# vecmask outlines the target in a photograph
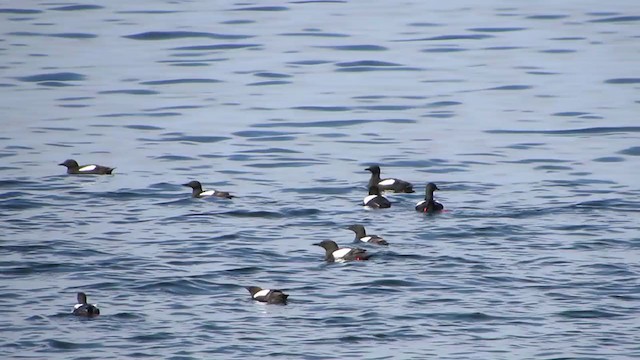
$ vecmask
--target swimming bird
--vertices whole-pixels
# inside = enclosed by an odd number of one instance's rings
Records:
[[[112,174],[112,172],[115,168],[93,164],[85,165],[80,166],[74,159],[68,159],[58,165],[67,167],[67,174],[90,174],[99,175]]]
[[[325,257],[325,261],[330,262],[340,262],[356,260],[368,260],[371,255],[366,253],[366,249],[356,248],[347,248],[349,247],[339,248],[337,243],[331,240],[325,240],[319,243],[313,244],[324,248],[326,252]]]
[[[289,295],[284,293],[280,290],[274,289],[263,289],[259,287],[255,286],[249,286],[245,288],[250,292],[252,299],[270,304],[286,304]]]
[[[414,193],[413,185],[409,182],[394,178],[381,179],[381,171],[379,165],[373,165],[365,169],[366,170],[371,172],[371,177],[369,181],[368,186],[369,187],[376,185],[380,188],[380,191],[390,191],[398,193]]]
[[[440,190],[435,183],[430,183],[426,184],[425,195],[425,199],[416,203],[415,210],[419,212],[430,213],[436,212],[441,211],[444,209],[444,205],[434,200],[433,196],[434,190]]]
[[[100,315],[100,311],[97,306],[97,304],[91,304],[87,303],[87,295],[83,292],[77,292],[77,298],[78,304],[74,305],[73,315],[79,316],[90,317],[96,317]]]
[[[218,191],[216,190],[203,190],[200,182],[195,180],[181,185],[193,188],[192,189],[192,197],[196,198],[213,196],[222,198],[231,199],[236,196],[230,194],[229,192]]]
[[[389,200],[384,196],[380,194],[379,186],[374,185],[369,187],[369,195],[363,199],[363,205],[368,207],[377,209],[382,208],[390,208],[391,204]]]
[[[375,244],[380,245],[388,245],[388,242],[381,237],[377,235],[372,234],[367,236],[364,226],[359,224],[348,225],[347,229],[352,230],[355,234],[355,238],[354,242],[362,242]]]

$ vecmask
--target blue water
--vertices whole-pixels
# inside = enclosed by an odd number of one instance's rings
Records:
[[[264,357],[302,359],[628,359],[640,357],[640,272],[640,121],[639,10],[636,1],[466,1],[450,2],[381,0],[373,2],[349,1],[234,2],[226,1],[45,2],[0,0],[0,280],[0,358],[41,359],[165,358],[170,359],[240,359]],[[311,244],[328,238],[349,246],[354,234],[344,227],[357,222],[390,242],[390,247],[363,246],[376,255],[368,262],[325,264],[322,249]],[[391,195],[392,209],[369,212],[360,206],[369,176],[364,167],[378,162],[383,174],[414,182],[417,193]],[[114,176],[69,177],[58,164],[68,158],[115,167]],[[280,288],[291,295],[287,306],[255,304],[243,286]],[[448,211],[432,217],[412,210],[430,180],[438,185],[436,197]],[[190,180],[238,195],[232,201],[194,199],[182,184]],[[70,316],[78,290],[101,307],[102,316],[88,320]]]

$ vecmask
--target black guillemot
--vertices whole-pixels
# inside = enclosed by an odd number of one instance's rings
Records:
[[[418,202],[415,207],[415,210],[419,212],[430,213],[441,211],[444,209],[444,206],[440,203],[434,200],[433,195],[435,190],[441,190],[433,183],[427,183],[425,191],[425,196],[424,200]]]
[[[365,249],[357,248],[350,248],[346,247],[340,248],[338,247],[337,243],[331,240],[325,240],[319,243],[315,243],[314,245],[319,246],[325,249],[325,261],[330,262],[340,262],[356,260],[368,260],[371,254],[367,254]]]
[[[379,186],[374,185],[369,187],[369,195],[363,199],[363,204],[364,206],[377,209],[382,208],[390,208],[391,204],[389,200],[384,196],[380,194]]]
[[[84,165],[80,166],[74,159],[69,159],[58,165],[67,167],[67,174],[83,174],[104,175],[108,174],[110,175],[115,168],[108,167],[94,164]]]
[[[347,229],[351,230],[355,233],[355,237],[354,242],[362,242],[375,244],[380,245],[388,245],[388,242],[381,237],[373,234],[367,235],[364,226],[359,224],[348,225]]]
[[[97,306],[97,304],[91,304],[87,303],[87,295],[83,292],[77,292],[77,299],[78,303],[74,306],[73,315],[87,317],[95,317],[100,315],[100,311]]]
[[[182,185],[192,188],[192,197],[196,198],[205,197],[211,197],[209,196],[231,199],[236,196],[230,194],[229,192],[220,191],[214,190],[203,190],[202,186],[200,182],[195,180],[188,183]]]
[[[259,287],[255,286],[249,286],[245,288],[250,292],[252,299],[270,304],[286,304],[289,295],[284,293],[280,290],[274,289],[263,289]]]
[[[373,165],[365,169],[366,170],[371,172],[371,177],[369,181],[368,186],[369,187],[376,185],[380,188],[380,191],[392,191],[398,193],[414,193],[413,185],[409,182],[394,178],[381,179],[381,171],[379,165]]]

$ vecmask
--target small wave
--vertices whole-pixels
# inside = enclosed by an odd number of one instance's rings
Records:
[[[61,11],[78,11],[91,10],[95,10],[104,9],[104,7],[103,6],[93,5],[88,5],[81,4],[77,5],[72,5],[57,7],[51,8],[48,10]]]
[[[484,48],[484,50],[494,51],[509,50],[519,50],[523,49],[522,47],[518,46],[492,46]]]
[[[622,162],[626,160],[624,157],[612,156],[604,156],[606,157],[601,157],[593,159],[592,160],[592,161],[597,162],[609,163],[618,162]]]
[[[160,93],[158,92],[153,90],[141,89],[124,89],[120,90],[111,90],[101,91],[97,93],[100,94],[117,94],[136,95],[155,95]]]
[[[636,156],[640,156],[640,146],[635,146],[622,150],[618,151],[619,154]]]
[[[365,66],[372,67],[379,66],[383,67],[396,66],[403,66],[400,64],[394,63],[381,61],[371,60],[362,60],[358,61],[346,62],[336,63],[336,66],[343,67],[358,67]]]
[[[222,141],[232,139],[224,136],[199,136],[179,135],[172,136],[159,139],[139,139],[142,140],[151,141],[174,142],[181,142],[202,143],[214,143]],[[175,160],[175,158],[171,158],[171,160]],[[188,159],[193,159],[192,157]]]
[[[145,318],[143,314],[139,313],[127,312],[122,312],[111,315],[107,315],[101,314],[101,317],[106,317],[113,318],[117,320],[142,320]]]
[[[458,52],[467,51],[468,49],[457,47],[438,47],[434,48],[431,48],[422,50],[422,52],[433,53],[445,53]]]
[[[197,160],[197,159],[193,157],[174,155],[161,155],[163,156],[158,156],[153,159],[167,161],[193,161]],[[142,140],[149,140],[147,139],[139,139]]]
[[[511,90],[509,91],[516,90],[525,90],[533,88],[532,86],[526,85],[504,85],[506,86],[501,86],[490,88],[485,89],[488,90],[500,90],[498,91],[507,90]]]
[[[336,112],[338,112],[352,111],[353,107],[337,106],[297,106],[295,107],[290,108],[296,110],[315,111]]]
[[[340,68],[335,71],[340,72],[368,72],[391,71],[419,71],[423,69],[418,68],[401,66],[397,67],[391,67],[369,66],[359,66],[357,67],[346,67]]]
[[[554,20],[563,19],[568,17],[568,15],[554,14],[545,14],[541,15],[535,15],[527,16],[526,19],[541,20]]]
[[[53,263],[42,263],[30,262],[21,262],[21,266],[9,267],[11,263],[3,263],[3,275],[28,275],[44,273],[66,272],[73,264]]]
[[[375,45],[337,45],[335,46],[316,46],[319,48],[323,48],[341,51],[385,51],[389,49],[383,46]]]
[[[640,78],[612,78],[614,79],[609,79],[604,81],[604,83],[611,84],[639,84],[640,82]]]
[[[590,20],[590,22],[597,23],[606,23],[627,22],[631,22],[640,21],[640,16],[618,16],[616,17],[611,17],[599,19]]]
[[[440,41],[463,40],[482,40],[495,37],[493,35],[479,34],[471,34],[469,35],[444,35],[426,38],[415,39],[403,40],[397,40],[400,41]]]
[[[241,267],[224,270],[222,271],[226,273],[239,274],[254,274],[258,273],[263,270],[262,269],[258,267],[252,266],[244,266],[246,267]]]
[[[569,112],[560,112],[551,114],[552,116],[571,117],[576,117],[585,115],[589,115],[589,113],[585,112],[567,111]]]
[[[37,14],[41,13],[44,11],[33,9],[29,9],[9,8],[3,8],[1,9],[0,10],[0,14],[13,14],[20,15]]]
[[[127,338],[130,340],[136,342],[160,342],[164,340],[173,340],[174,338],[174,334],[167,332],[156,332],[156,333],[144,335],[139,335]]]
[[[135,125],[125,125],[122,127],[135,130],[163,130],[166,129],[161,127],[150,125],[141,125],[143,124],[138,125],[134,124]]]
[[[339,38],[349,37],[350,35],[338,33],[315,32],[297,32],[295,33],[283,33],[278,35],[283,36],[292,36],[297,37],[301,36],[318,37]]]
[[[164,85],[185,84],[206,84],[219,83],[223,81],[215,79],[194,78],[189,79],[178,79],[166,80],[148,81],[140,82],[141,85]]]
[[[123,36],[125,38],[137,40],[166,40],[188,38],[205,38],[225,40],[244,39],[254,37],[250,35],[233,35],[202,32],[180,31],[152,31],[150,32],[146,32]]]
[[[389,287],[411,287],[420,286],[422,285],[415,282],[403,280],[391,279],[384,279],[382,280],[377,280],[364,284],[366,288]]]
[[[533,134],[556,135],[565,135],[598,134],[608,134],[631,133],[640,132],[640,127],[628,126],[626,127],[599,127],[575,129],[555,130],[485,130],[486,133],[497,134]]]
[[[140,285],[134,287],[136,291],[147,292],[145,291],[153,292],[157,292],[159,291],[176,295],[180,295],[209,294],[210,290],[203,286],[203,281],[198,281],[196,282],[189,279],[181,278],[177,278],[172,280],[165,280],[153,281]]]
[[[234,132],[232,135],[249,138],[272,137],[277,136],[294,135],[298,133],[287,132],[275,131],[253,130],[244,130],[242,131]]]
[[[428,107],[444,107],[453,106],[462,105],[463,103],[456,101],[436,101],[438,102],[433,102],[426,105]]]
[[[163,112],[161,113],[116,113],[97,115],[98,117],[105,118],[109,118],[130,117],[134,118],[137,117],[159,117],[180,116],[184,114],[177,112]]]
[[[429,314],[426,316],[433,318],[443,320],[453,321],[474,322],[482,322],[500,320],[507,320],[512,318],[491,315],[481,312],[472,312],[468,313],[441,313]]]
[[[85,80],[86,76],[78,73],[68,72],[60,72],[56,73],[49,73],[18,77],[16,78],[20,81],[27,82],[55,82],[78,81]]]
[[[47,343],[51,348],[65,350],[81,349],[98,348],[103,346],[93,339],[88,339],[87,342],[81,343],[75,343],[53,339],[48,339]],[[78,319],[83,320],[89,320],[86,318],[77,317]]]
[[[526,30],[528,28],[520,27],[489,27],[485,28],[470,28],[466,30],[477,32],[493,32],[491,33],[498,32],[510,32]]]
[[[264,86],[283,85],[289,84],[292,82],[288,81],[282,81],[274,80],[272,81],[267,81],[248,83],[247,86]]]
[[[597,310],[569,310],[567,311],[563,311],[558,313],[559,316],[572,319],[595,319],[610,318],[619,317],[623,315],[621,314]]]
[[[254,76],[268,78],[288,78],[292,77],[292,75],[284,74],[280,73],[266,72],[257,72],[259,73],[255,73]]]
[[[545,50],[541,50],[540,52],[542,53],[555,54],[560,54],[575,53],[576,51],[577,50],[567,49],[549,49]]]
[[[58,38],[81,39],[86,39],[95,38],[98,36],[94,34],[82,33],[58,33],[50,34],[31,32],[14,32],[7,34],[14,36],[35,36],[54,37]]]
[[[286,64],[297,65],[319,65],[331,63],[331,61],[321,60],[303,60],[301,61],[297,61],[289,62]]]
[[[252,7],[247,7],[232,9],[232,11],[262,11],[269,12],[282,11],[286,11],[290,9],[288,7],[280,6],[254,6]]]
[[[185,50],[200,51],[227,50],[242,49],[249,48],[253,48],[261,46],[260,44],[219,44],[217,45],[207,45],[189,46],[173,48],[172,50],[178,50],[183,51]]]

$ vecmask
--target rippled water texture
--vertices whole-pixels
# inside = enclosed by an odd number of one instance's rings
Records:
[[[380,1],[257,2],[201,1],[66,2],[0,1],[0,222],[0,358],[47,359],[169,358],[174,359],[248,359],[264,357],[300,359],[628,359],[640,357],[639,205],[640,107],[640,10],[636,1]],[[331,239],[348,246],[355,236],[345,227],[356,222],[389,241],[389,247],[362,246],[375,255],[367,262],[327,264],[316,242]],[[391,194],[392,208],[371,212],[360,207],[369,177],[366,166],[380,163],[383,174],[412,182],[417,190],[414,194]],[[67,159],[116,167],[113,176],[67,176],[59,163]],[[253,303],[244,285],[281,289],[291,295],[288,306]],[[428,181],[438,183],[436,197],[448,211],[434,216],[413,211]],[[193,199],[184,184],[192,179],[238,196],[233,199]],[[101,308],[102,316],[90,320],[70,316],[78,290]]]

